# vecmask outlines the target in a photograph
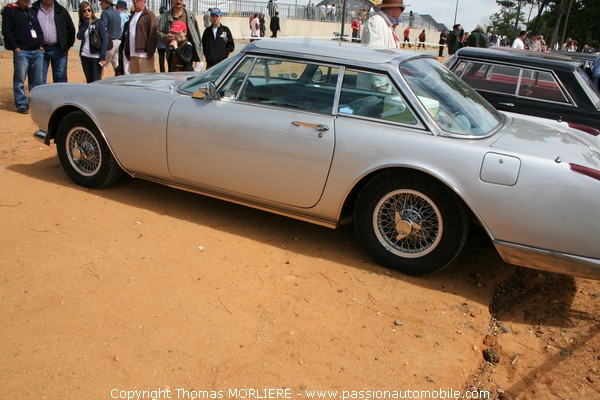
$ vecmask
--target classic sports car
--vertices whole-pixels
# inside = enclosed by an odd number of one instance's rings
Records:
[[[580,124],[600,129],[600,94],[586,71],[590,66],[588,61],[553,53],[546,53],[496,47],[488,49],[466,47],[461,49],[443,62],[446,66],[476,90],[497,109]]]
[[[183,74],[139,74],[107,79],[88,84],[55,84],[36,87],[31,94],[31,116],[40,129],[33,135],[48,146],[54,140],[62,167],[73,181],[88,188],[102,188],[115,182],[123,172],[136,177],[296,218],[332,228],[353,220],[360,243],[377,262],[408,274],[421,274],[435,271],[451,263],[463,248],[472,220],[482,225],[505,261],[518,265],[596,278],[600,278],[600,248],[597,244],[600,224],[600,138],[557,121],[500,113],[429,54],[369,49],[357,44],[325,40],[258,40],[215,67],[196,76]]]

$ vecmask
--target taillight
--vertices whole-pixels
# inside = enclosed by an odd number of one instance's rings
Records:
[[[600,171],[583,166],[576,164],[569,163],[570,169],[576,172],[580,173],[600,181]]]
[[[600,135],[600,130],[597,129],[592,127],[581,124],[568,122],[568,126],[571,128],[577,129],[589,134],[593,135],[591,136],[596,136]]]

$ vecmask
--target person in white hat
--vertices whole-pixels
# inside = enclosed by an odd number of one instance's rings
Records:
[[[384,0],[379,4],[374,6],[376,9],[375,13],[368,19],[363,29],[361,37],[362,44],[368,47],[377,48],[398,48],[398,40],[395,34],[394,30],[402,13],[406,7],[402,0]]]

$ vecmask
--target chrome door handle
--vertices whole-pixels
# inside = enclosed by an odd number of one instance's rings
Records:
[[[328,125],[310,123],[298,121],[292,121],[291,123],[295,126],[300,126],[309,127],[315,129],[315,130],[320,133],[318,135],[320,138],[323,137],[323,132],[328,131],[329,129]]]
[[[498,104],[501,105],[502,105],[510,107],[514,107],[514,104],[512,103],[505,103],[501,102],[501,103]]]

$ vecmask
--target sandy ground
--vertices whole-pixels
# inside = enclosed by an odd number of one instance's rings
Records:
[[[474,230],[463,254],[452,266],[434,275],[415,279],[376,266],[359,246],[350,227],[331,230],[138,180],[124,179],[106,190],[89,190],[72,184],[59,166],[55,146],[47,147],[31,138],[35,128],[29,116],[14,113],[12,89],[12,53],[0,52],[0,251],[0,399],[209,398],[307,398],[323,389],[323,398],[381,398],[385,396],[452,398],[470,389],[488,390],[492,399],[599,399],[600,395],[599,282],[521,269],[503,263],[481,231]],[[79,61],[73,52],[68,69],[70,81],[84,82]]]

